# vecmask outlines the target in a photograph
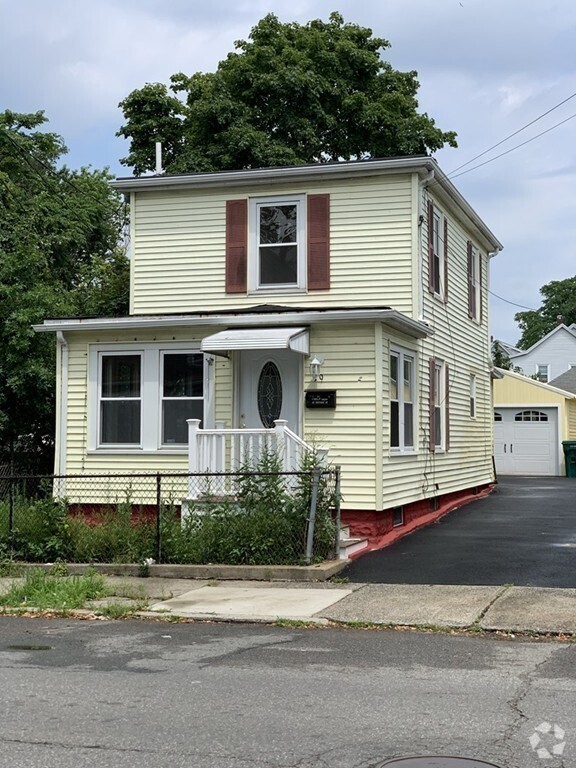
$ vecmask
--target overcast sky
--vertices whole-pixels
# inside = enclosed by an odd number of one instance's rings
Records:
[[[67,161],[70,166],[108,167],[115,175],[130,175],[131,171],[118,163],[128,146],[114,135],[123,121],[117,102],[147,82],[165,82],[176,72],[212,71],[237,40],[247,38],[251,27],[268,12],[275,12],[281,20],[304,23],[315,17],[326,21],[331,10],[340,10],[346,21],[361,23],[392,43],[385,56],[397,70],[418,70],[420,109],[434,118],[440,128],[458,132],[459,149],[445,149],[435,155],[444,171],[449,173],[566,99],[570,100],[490,153],[461,169],[467,170],[576,115],[576,3],[572,0],[549,0],[539,3],[522,0],[295,0],[288,4],[272,0],[33,0],[0,0],[0,109],[26,112],[45,110],[51,130],[62,134],[70,150]],[[576,119],[567,122],[521,148],[454,179],[456,185],[506,247],[492,262],[491,290],[503,299],[491,297],[492,334],[515,343],[520,335],[513,316],[520,309],[502,300],[536,309],[540,304],[539,287],[547,282],[576,275]]]

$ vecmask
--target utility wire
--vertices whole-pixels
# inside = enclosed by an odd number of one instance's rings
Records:
[[[511,138],[520,133],[572,99],[576,97],[576,91],[559,103],[520,128],[507,136],[503,139],[464,163],[452,170],[449,175],[453,174],[490,152],[494,149],[500,146]]]
[[[546,134],[558,127],[575,118],[576,118],[576,113],[575,113],[533,137],[513,147],[508,150],[485,161],[473,167],[455,174],[449,175],[449,178],[456,178],[462,175],[464,175],[496,160],[524,146]]]

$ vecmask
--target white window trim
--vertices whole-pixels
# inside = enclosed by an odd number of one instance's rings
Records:
[[[471,262],[472,271],[469,277],[470,282],[471,282],[474,295],[474,311],[470,319],[474,320],[475,322],[479,323],[481,314],[480,311],[481,294],[480,289],[480,253],[476,246],[472,245]]]
[[[128,343],[88,344],[88,406],[87,453],[110,454],[188,454],[188,445],[161,445],[161,384],[162,354],[167,353],[179,353],[202,354],[199,341],[192,342]],[[103,355],[117,355],[140,355],[142,360],[141,375],[141,436],[140,444],[100,444],[100,416],[101,360]],[[210,355],[204,355],[204,425],[210,426],[214,423],[212,359]]]
[[[477,395],[476,391],[477,387],[476,374],[470,374],[470,410],[469,414],[470,418],[476,419],[477,414]]]
[[[398,359],[398,380],[397,385],[398,389],[399,437],[400,446],[392,446],[389,439],[389,447],[391,455],[400,455],[415,454],[417,450],[418,439],[417,434],[417,424],[416,420],[417,412],[417,355],[415,351],[394,345],[390,346],[390,356],[395,355]],[[412,364],[412,422],[413,446],[404,446],[404,426],[405,428],[403,389],[403,379],[404,359],[405,357],[411,360]],[[389,430],[391,439],[391,404],[390,410]],[[390,405],[393,399],[390,397]]]
[[[254,197],[249,199],[248,264],[248,293],[266,294],[305,292],[307,285],[306,222],[307,212],[305,195],[288,195],[290,196]],[[287,204],[297,204],[297,282],[288,284],[259,285],[259,250],[258,227],[258,211],[260,207],[267,206],[284,205]]]
[[[97,357],[97,401],[95,410],[97,442],[99,447],[107,449],[112,448],[118,448],[124,450],[136,450],[142,447],[143,442],[144,384],[144,356],[141,350],[121,351],[116,349],[109,351],[99,351]],[[101,424],[101,404],[104,399],[101,393],[102,385],[102,361],[104,356],[109,357],[119,357],[128,355],[140,358],[140,394],[138,398],[106,398],[105,401],[110,401],[126,399],[140,402],[140,441],[137,443],[104,443],[100,444]]]
[[[162,441],[163,435],[163,408],[164,402],[176,400],[202,401],[205,409],[206,405],[206,398],[205,394],[201,397],[165,397],[163,393],[164,369],[164,362],[166,355],[177,354],[203,354],[200,352],[192,352],[189,350],[167,349],[160,349],[158,392],[158,435],[159,445],[161,449],[170,449],[181,448],[183,444],[165,443]],[[206,392],[206,359],[204,362],[204,372],[203,393]]]
[[[432,225],[433,229],[432,241],[434,252],[434,256],[438,258],[438,268],[439,272],[438,279],[439,291],[436,291],[435,285],[434,274],[432,277],[432,283],[434,287],[433,295],[437,298],[443,301],[445,296],[445,269],[444,232],[444,213],[434,204],[432,217],[433,221]],[[434,228],[437,220],[437,232]],[[432,267],[434,266],[434,257],[433,262]]]
[[[436,444],[436,435],[434,435],[434,453],[441,453],[446,451],[446,426],[447,422],[446,401],[446,365],[445,361],[435,358],[434,362],[435,368],[435,395],[437,392],[440,421],[440,442]],[[436,416],[435,414],[434,426],[436,432]]]
[[[546,383],[550,380],[550,364],[540,364],[536,363],[535,367],[535,371],[537,378],[537,380]],[[546,379],[542,380],[540,377],[540,368],[546,368]]]

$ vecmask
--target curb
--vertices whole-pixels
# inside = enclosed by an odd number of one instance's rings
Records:
[[[147,578],[146,577],[173,579],[271,581],[318,582],[327,581],[346,567],[348,560],[332,560],[309,566],[218,565],[214,564],[201,565],[157,564],[146,566],[146,575],[142,574],[143,566],[136,564],[90,563],[65,563],[68,575],[82,575],[88,570],[104,575]],[[24,569],[40,569],[50,571],[54,564],[17,563]]]

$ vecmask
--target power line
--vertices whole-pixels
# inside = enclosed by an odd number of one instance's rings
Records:
[[[448,177],[451,178],[456,178],[462,175],[464,175],[496,160],[524,146],[546,134],[558,127],[575,118],[576,118],[576,113],[572,114],[572,115],[533,137],[486,161],[461,172]]]
[[[504,143],[540,120],[572,99],[576,97],[576,91],[559,103],[520,128],[507,136],[503,139],[464,163],[451,171],[449,175],[456,173],[456,171],[460,170]]]

